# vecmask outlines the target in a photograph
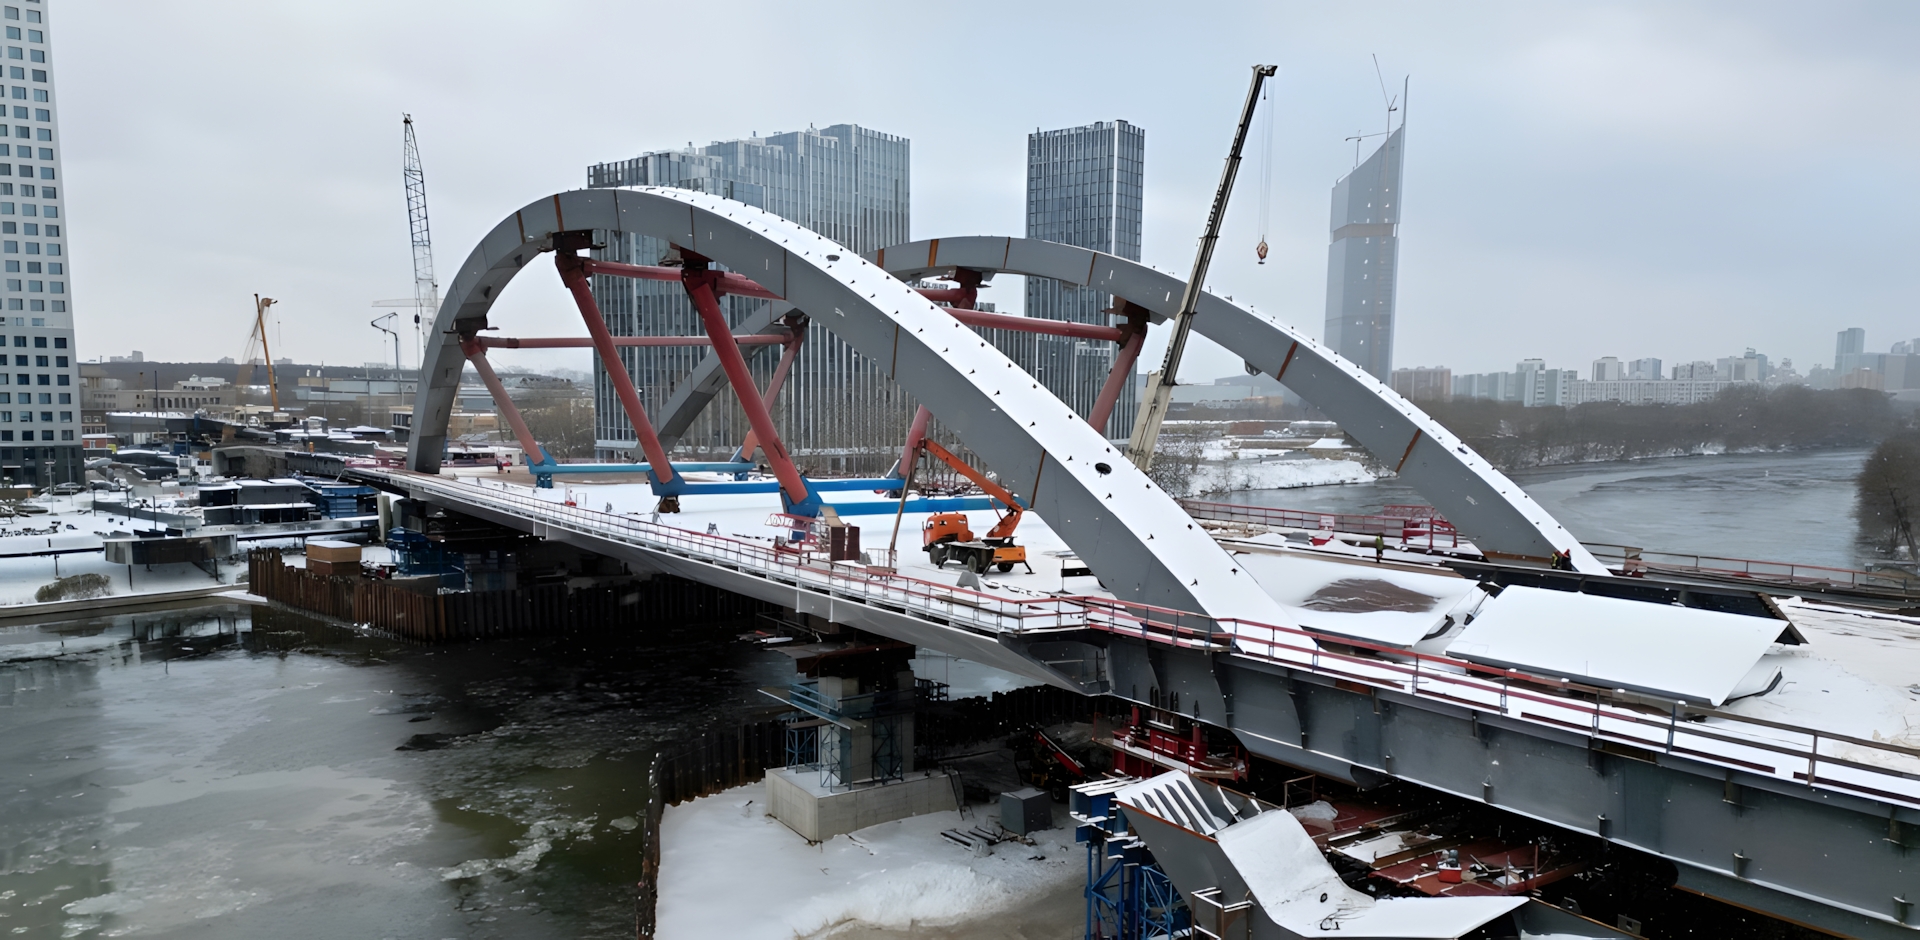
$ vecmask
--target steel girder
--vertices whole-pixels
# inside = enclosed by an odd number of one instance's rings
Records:
[[[556,233],[614,230],[644,234],[699,253],[751,279],[844,339],[908,390],[1000,474],[1119,596],[1127,601],[1286,625],[1292,619],[1175,501],[1131,465],[1109,441],[997,350],[907,285],[851,251],[795,223],[738,202],[681,189],[648,188],[573,190],[537,200],[505,219],[481,240],[450,281],[423,364],[407,466],[431,474],[440,470],[449,417],[466,360],[459,341],[488,327],[487,312],[506,284],[553,245]]]
[[[1428,500],[1483,550],[1540,559],[1567,552],[1576,570],[1603,575],[1608,570],[1538,503],[1436,421],[1368,373],[1292,327],[1209,293],[1201,294],[1193,328],[1243,358],[1251,368],[1275,377],[1330,417],[1382,463]],[[957,268],[1049,278],[1110,293],[1147,309],[1157,323],[1176,313],[1185,284],[1179,278],[1109,254],[1033,239],[991,235],[916,241],[876,251],[870,258],[903,281],[939,275]]]

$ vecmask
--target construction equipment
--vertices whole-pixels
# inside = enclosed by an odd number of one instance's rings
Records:
[[[1179,308],[1173,319],[1174,330],[1161,370],[1149,374],[1148,386],[1136,418],[1129,445],[1128,458],[1143,471],[1149,469],[1184,351],[1192,326],[1192,321],[1238,170],[1244,145],[1265,80],[1277,71],[1277,66],[1255,65],[1252,82],[1200,243],[1192,272],[1187,282]]]
[[[1010,572],[1017,563],[1032,573],[1025,548],[1014,543],[1014,532],[1026,510],[1010,492],[932,440],[923,440],[921,449],[947,464],[962,476],[981,488],[988,496],[1009,508],[985,535],[976,539],[966,514],[961,512],[945,512],[932,514],[923,525],[923,546],[935,567],[942,567],[949,559],[961,561],[972,573],[981,574],[994,567],[1001,572]]]
[[[414,321],[416,336],[416,362],[423,344],[421,332],[437,313],[439,306],[438,286],[434,273],[424,182],[424,172],[413,125],[409,115],[403,115],[404,161],[403,170],[415,276]]]
[[[267,380],[273,412],[278,413],[277,386],[275,382],[265,319],[266,309],[277,302],[272,298],[263,298],[255,293],[256,309],[256,318],[237,371],[236,385],[243,387],[251,384],[254,363],[256,358],[263,360],[267,371]],[[255,355],[257,348],[259,356]]]

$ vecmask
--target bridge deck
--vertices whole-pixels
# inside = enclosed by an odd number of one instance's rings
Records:
[[[1088,631],[1122,634],[1158,644],[1218,651],[1322,675],[1354,687],[1386,690],[1562,733],[1575,731],[1602,746],[1699,762],[1892,804],[1920,807],[1920,668],[1920,620],[1783,599],[1780,609],[1810,641],[1804,646],[1773,645],[1758,665],[1782,673],[1772,690],[1712,707],[1653,698],[1518,670],[1487,667],[1364,638],[1370,631],[1401,635],[1409,616],[1437,621],[1471,583],[1435,566],[1365,560],[1301,550],[1268,539],[1229,543],[1275,597],[1300,612],[1309,632],[1249,621],[1201,616],[1118,601],[1091,578],[1060,578],[1065,545],[1031,512],[1020,531],[1037,573],[989,574],[978,589],[960,588],[958,566],[935,569],[918,549],[919,514],[903,517],[898,574],[875,574],[862,565],[777,550],[765,519],[778,508],[775,496],[686,496],[681,514],[654,516],[655,499],[642,484],[583,484],[548,491],[500,481],[488,470],[434,477],[410,473],[360,471],[444,504],[484,507],[524,520],[532,533],[572,532],[720,567],[850,602],[875,606],[993,637]],[[892,515],[857,516],[867,546],[883,547]],[[1367,608],[1370,581],[1435,601],[1424,614],[1390,591]]]

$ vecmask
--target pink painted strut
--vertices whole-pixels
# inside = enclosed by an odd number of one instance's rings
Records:
[[[1124,338],[1121,328],[1073,322],[1004,314],[957,308],[941,308],[960,322],[973,326],[988,327],[1022,332],[1118,342]]]
[[[675,267],[645,266],[588,259],[583,262],[586,273],[608,275],[650,280],[673,281],[682,280],[683,269]],[[721,272],[711,272],[718,279],[713,288],[718,295],[734,295],[777,300],[782,298],[748,278],[737,274]]]
[[[479,345],[489,348],[585,348],[594,346],[595,341],[590,337],[545,337],[539,338],[479,337]],[[611,338],[614,346],[624,347],[712,346],[712,338],[704,336],[616,336]],[[733,338],[740,345],[769,345],[787,343],[791,338],[788,333],[738,335]]]
[[[769,405],[777,399],[804,340],[804,330],[796,330],[792,335],[770,380],[769,385],[764,397]],[[757,449],[757,439],[751,430],[743,440],[739,460],[751,461]]]
[[[800,503],[807,499],[809,491],[778,436],[771,416],[753,381],[744,358],[737,345],[723,340],[731,339],[731,331],[714,291],[713,282],[723,277],[716,272],[689,270],[683,272],[683,283],[710,336],[716,341],[713,348],[744,411],[755,436],[766,451],[769,463],[789,502]]]
[[[676,479],[671,464],[643,408],[632,380],[618,354],[614,340],[592,295],[584,269],[584,260],[569,250],[556,252],[556,263],[564,283],[573,295],[602,363],[627,415],[655,478],[664,483]],[[729,350],[738,358],[738,348],[729,343],[716,348]]]
[[[917,409],[909,429],[897,469],[898,474],[903,478],[907,476],[925,437],[932,417],[930,410],[922,404]]]
[[[469,362],[473,366],[518,440],[529,464],[548,462],[547,455],[534,439],[522,416],[487,359],[482,345],[473,338],[463,338],[460,345]]]
[[[1145,323],[1141,322],[1122,343],[1117,351],[1108,377],[1088,417],[1089,424],[1103,435],[1107,434],[1107,423],[1120,396],[1132,381],[1134,365],[1143,345],[1146,332]]]

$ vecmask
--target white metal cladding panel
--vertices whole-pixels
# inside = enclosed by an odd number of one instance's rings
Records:
[[[1720,706],[1749,673],[1787,626],[1783,621],[1535,588],[1509,587],[1483,604],[1471,623],[1447,648],[1450,656],[1553,676],[1576,678],[1596,685],[1657,693]]]

